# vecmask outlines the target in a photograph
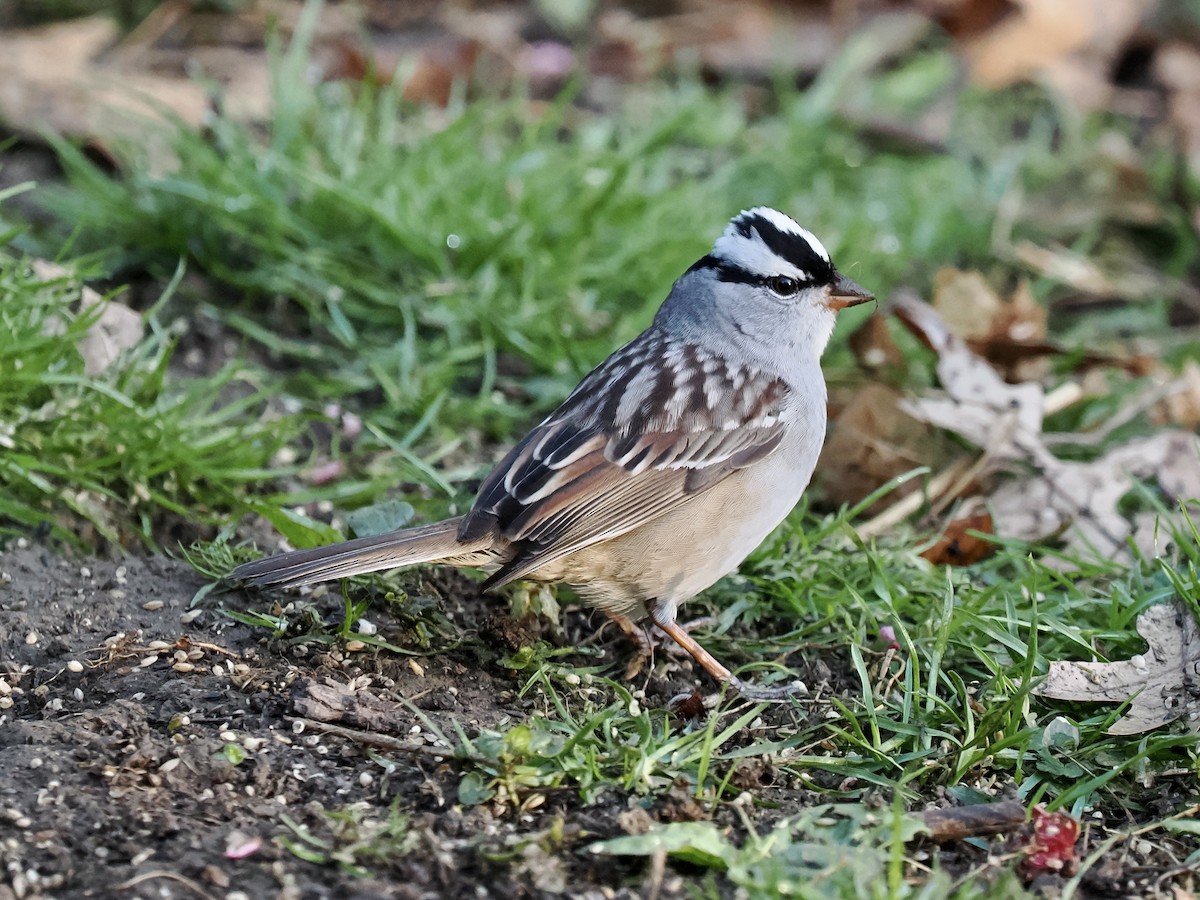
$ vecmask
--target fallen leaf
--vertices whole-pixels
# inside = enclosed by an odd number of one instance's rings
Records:
[[[848,343],[859,365],[871,373],[889,369],[900,370],[904,366],[905,356],[895,342],[886,326],[886,316],[876,311],[849,335]]]
[[[989,534],[994,532],[992,518],[990,514],[985,511],[957,518],[948,523],[942,534],[934,544],[919,555],[935,565],[969,565],[986,558],[997,551],[997,545],[969,533],[973,531]]]
[[[947,449],[938,433],[915,421],[901,409],[903,395],[898,389],[876,382],[867,382],[856,391],[831,423],[829,436],[821,456],[816,482],[826,502],[839,505],[856,503],[883,484],[923,464],[940,465],[946,461]],[[921,487],[915,479],[889,495],[888,500],[893,501]]]
[[[1165,431],[1117,446],[1090,462],[1061,461],[1048,450],[1041,430],[1045,396],[1038,383],[1006,384],[997,373],[952,333],[934,309],[910,294],[900,294],[892,301],[897,317],[940,354],[937,371],[945,392],[903,401],[899,407],[920,420],[954,432],[986,452],[976,476],[1018,469],[1019,475],[1001,483],[986,501],[996,535],[1032,541],[1061,536],[1072,549],[1106,559],[1128,560],[1130,535],[1148,536],[1119,510],[1119,503],[1139,479],[1154,479],[1171,504],[1200,497],[1200,437],[1181,431]],[[951,522],[946,530],[957,532],[969,527],[963,520],[981,513],[981,499],[962,507],[958,522]],[[1154,555],[1154,546],[1139,546],[1145,554]]]
[[[1200,363],[1189,359],[1184,365],[1178,380],[1178,387],[1165,396],[1152,412],[1151,420],[1157,424],[1174,424],[1193,431],[1200,428]]]
[[[1033,691],[1048,698],[1089,702],[1129,703],[1128,711],[1108,730],[1113,735],[1137,734],[1160,727],[1186,715],[1189,730],[1200,733],[1200,631],[1190,608],[1178,601],[1153,606],[1137,617],[1136,630],[1147,642],[1147,651],[1128,660],[1113,662],[1052,662],[1046,677]]]
[[[1006,300],[987,283],[982,273],[945,268],[935,275],[932,304],[955,334],[964,339],[970,348],[994,364],[1005,364],[1007,380],[1028,381],[1043,374],[1045,365],[1033,365],[1052,346],[1045,343],[1047,312],[1034,298],[1027,281],[1022,280]]]
[[[105,299],[92,288],[81,284],[78,315],[94,317],[88,331],[76,348],[83,358],[85,375],[95,376],[109,367],[124,351],[133,347],[141,340],[143,329],[140,315],[125,305]],[[45,260],[35,259],[30,263],[34,273],[46,282],[72,281],[75,277],[67,268]]]
[[[1153,0],[1016,0],[1014,13],[1002,19],[992,28],[965,42],[963,48],[974,80],[987,87],[998,88],[1034,78],[1043,79],[1083,109],[1099,109],[1108,104],[1112,94],[1110,72],[1118,56],[1153,4]]]
[[[1077,551],[1087,551],[1096,558],[1128,562],[1131,556],[1127,540],[1136,533],[1134,525],[1117,507],[1138,479],[1155,479],[1171,503],[1200,497],[1200,440],[1194,435],[1176,431],[1166,431],[1115,447],[1095,461],[1084,463],[1060,461],[1039,445],[1037,457],[1030,456],[1036,474],[1003,483],[986,502],[999,536],[1035,541],[1061,535],[1067,545]],[[1152,546],[1139,546],[1144,555],[1156,555]]]
[[[987,362],[972,352],[961,338],[952,332],[934,309],[912,294],[898,293],[891,302],[891,309],[909,328],[938,354],[937,373],[945,392],[902,402],[899,407],[919,420],[955,432],[999,459],[1021,460],[1029,458],[1031,446],[1037,445],[1042,426],[1044,392],[1039,384],[1032,382],[1008,385]]]

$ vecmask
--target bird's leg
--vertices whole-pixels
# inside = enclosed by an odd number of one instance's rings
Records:
[[[624,675],[625,680],[632,680],[640,673],[647,660],[652,658],[655,642],[645,629],[628,617],[615,611],[603,610],[605,614],[623,633],[635,647],[636,651],[627,666]]]
[[[787,699],[803,689],[800,682],[773,688],[762,688],[753,686],[732,675],[731,671],[696,642],[686,630],[674,620],[674,607],[663,605],[652,608],[651,617],[660,629],[691,655],[712,677],[722,684],[727,684],[745,698],[751,700],[775,701]]]
[[[656,625],[686,651],[708,672],[719,682],[723,684],[736,682],[729,670],[707,651],[681,626],[675,620],[673,606],[663,605],[656,605],[651,612],[651,616]]]

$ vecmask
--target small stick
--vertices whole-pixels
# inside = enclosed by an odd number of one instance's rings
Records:
[[[1022,826],[1026,820],[1026,810],[1020,801],[1002,801],[995,803],[976,804],[969,806],[927,810],[922,815],[931,839],[938,843],[960,840],[970,837],[1010,832]]]
[[[431,758],[437,761],[455,760],[472,762],[484,766],[494,765],[495,761],[473,754],[466,754],[451,748],[438,748],[427,744],[401,740],[392,736],[375,732],[369,732],[302,717],[289,717],[289,721],[300,722],[306,727],[318,729],[322,732],[338,736],[362,745],[399,753]]]

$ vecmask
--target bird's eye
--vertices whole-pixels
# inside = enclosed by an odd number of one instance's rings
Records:
[[[783,276],[775,276],[768,279],[767,284],[770,289],[776,294],[782,297],[786,297],[794,295],[800,288],[799,282],[791,277]]]

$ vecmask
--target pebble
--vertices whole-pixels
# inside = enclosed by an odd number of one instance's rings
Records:
[[[39,637],[36,631],[31,631],[26,634],[24,643],[27,645],[33,645],[37,643]]]

